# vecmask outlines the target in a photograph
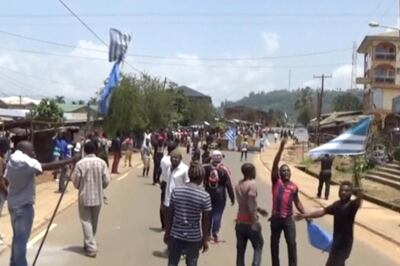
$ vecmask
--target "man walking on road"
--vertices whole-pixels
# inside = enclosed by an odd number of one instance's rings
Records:
[[[177,148],[170,153],[171,166],[170,166],[167,171],[166,190],[164,205],[165,205],[167,209],[170,205],[170,201],[172,194],[173,190],[178,186],[183,185],[189,182],[188,170],[188,166],[182,162],[182,155],[181,153]]]
[[[117,174],[119,174],[118,169],[118,167],[122,152],[122,146],[119,131],[118,133],[117,131],[116,136],[112,141],[112,146],[111,148],[113,152],[114,157],[112,167],[112,173]]]
[[[33,145],[27,141],[21,141],[17,144],[16,151],[11,155],[7,164],[5,176],[9,183],[8,204],[13,234],[10,263],[11,266],[27,266],[26,252],[28,240],[30,236],[34,217],[35,190],[35,176],[41,173],[45,170],[53,170],[67,165],[76,161],[80,157],[74,157],[73,159],[56,161],[51,163],[41,164],[34,158],[35,156]]]
[[[236,266],[245,266],[245,253],[248,240],[253,244],[254,252],[252,266],[260,266],[261,264],[262,250],[264,242],[261,230],[261,225],[258,220],[258,213],[265,217],[268,215],[267,211],[257,207],[257,185],[255,180],[256,176],[256,170],[253,164],[249,163],[242,164],[241,170],[244,177],[235,187],[235,191],[238,204],[238,211],[235,228],[237,241],[237,253]]]
[[[97,246],[95,236],[97,230],[98,220],[104,194],[103,190],[107,187],[110,181],[110,175],[106,163],[101,159],[95,156],[95,152],[96,148],[93,142],[87,142],[84,146],[85,158],[78,162],[75,168],[72,180],[75,188],[79,189],[79,197],[78,201],[79,209],[79,214],[83,230],[84,238],[84,249],[87,255],[91,257],[96,257],[97,253]]]
[[[355,216],[362,203],[362,191],[354,189],[352,183],[348,181],[345,181],[341,183],[339,190],[339,197],[340,199],[329,206],[325,208],[308,213],[296,215],[299,220],[305,218],[318,218],[323,216],[329,214],[334,216],[334,226],[333,241],[326,266],[344,266],[347,259],[350,255],[352,249],[353,239],[353,232]],[[357,199],[350,200],[353,193],[354,191]]]
[[[209,194],[201,187],[205,173],[204,168],[197,160],[191,163],[188,173],[190,179],[190,183],[181,186],[177,186],[172,193],[168,215],[168,219],[166,231],[164,237],[164,242],[168,245],[169,253],[168,266],[177,266],[184,251],[186,255],[186,265],[191,266],[196,266],[199,255],[199,251],[202,247],[204,254],[208,249],[208,238],[207,234],[209,225],[209,214],[211,210],[211,202]],[[201,221],[201,231],[200,228],[200,219]]]
[[[206,174],[206,178],[204,180],[204,184],[206,191],[210,194],[212,206],[210,234],[211,240],[218,244],[220,240],[218,235],[220,230],[222,220],[222,216],[226,205],[226,193],[227,191],[232,205],[233,207],[235,200],[233,187],[231,177],[230,171],[222,162],[223,157],[221,152],[217,150],[214,150],[211,156],[211,163],[204,166]]]
[[[170,155],[171,153],[177,146],[176,142],[170,141],[167,146],[167,155],[164,155],[164,156],[161,161],[160,165],[161,169],[160,181],[161,197],[160,212],[161,230],[165,230],[166,211],[166,207],[164,204],[167,183],[168,177],[168,170],[171,165],[171,159]]]
[[[302,204],[299,198],[297,185],[290,181],[291,173],[288,165],[284,164],[279,168],[279,164],[284,147],[286,143],[286,139],[282,139],[278,152],[275,157],[271,174],[273,203],[272,214],[270,219],[271,223],[271,250],[272,266],[280,266],[279,257],[279,246],[280,236],[283,230],[286,239],[288,250],[289,266],[297,266],[296,230],[295,223],[292,217],[293,215],[293,201],[300,214],[305,212]]]
[[[330,189],[331,175],[332,177],[331,170],[333,162],[333,157],[329,156],[329,154],[325,154],[321,159],[321,168],[319,176],[319,182],[318,186],[317,197],[320,198],[321,196],[323,186],[325,183],[325,191],[324,195],[326,200],[328,200],[329,196]]]

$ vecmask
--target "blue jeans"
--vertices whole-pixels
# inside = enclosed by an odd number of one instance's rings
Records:
[[[197,266],[198,256],[199,258],[199,252],[202,245],[201,241],[192,242],[183,240],[177,239],[171,236],[168,245],[169,256],[168,261],[168,266],[177,266],[184,251],[186,256],[186,265],[189,266]]]
[[[213,236],[217,236],[219,232],[221,227],[222,217],[225,208],[226,202],[227,201],[225,201],[216,200],[212,202],[212,205],[210,229],[211,233]]]
[[[257,230],[252,229],[250,224],[241,224],[237,223],[235,228],[237,241],[237,253],[236,266],[245,266],[245,258],[246,246],[249,239],[253,247],[254,251],[252,266],[261,266],[262,251],[264,242],[263,237],[261,231],[261,225],[258,226]]]
[[[28,265],[26,257],[27,243],[29,239],[31,232],[34,216],[34,210],[33,205],[29,204],[17,208],[13,208],[9,209],[11,220],[12,227],[13,231],[13,236],[11,250],[10,266],[26,266]]]

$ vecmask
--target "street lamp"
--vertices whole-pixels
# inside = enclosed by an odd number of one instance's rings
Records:
[[[389,29],[395,30],[400,32],[400,28],[399,27],[395,27],[391,26],[380,25],[380,23],[375,21],[372,21],[367,24],[371,27],[377,28],[377,27]]]

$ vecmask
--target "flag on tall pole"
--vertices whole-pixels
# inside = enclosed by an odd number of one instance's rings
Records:
[[[342,134],[327,143],[320,146],[309,151],[310,157],[317,158],[325,154],[332,155],[360,155],[365,153],[369,130],[372,123],[372,117],[368,116],[362,120],[354,126]]]
[[[110,31],[109,59],[109,62],[115,62],[113,67],[110,73],[108,80],[101,97],[100,106],[100,112],[104,115],[108,114],[109,105],[112,94],[114,90],[118,85],[120,78],[120,63],[124,60],[129,44],[131,40],[131,35],[122,33],[118,30],[111,28]]]

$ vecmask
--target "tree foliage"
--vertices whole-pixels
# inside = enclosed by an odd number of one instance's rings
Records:
[[[144,74],[140,76],[122,75],[122,79],[119,86],[115,90],[111,99],[109,112],[105,119],[108,130],[113,134],[117,131],[128,132],[135,132],[142,131],[146,129],[153,129],[164,128],[178,124],[183,125],[189,125],[199,123],[205,121],[209,121],[214,118],[215,112],[213,107],[210,103],[199,100],[193,101],[184,96],[182,93],[176,90],[177,84],[167,82],[158,78]]]
[[[59,120],[63,118],[63,110],[58,106],[56,100],[52,99],[44,98],[35,109],[33,112],[33,116],[36,118],[44,119],[49,120]]]
[[[334,111],[358,111],[363,109],[363,104],[359,97],[358,97],[351,93],[347,92],[346,93],[336,96],[333,100]]]
[[[305,126],[307,126],[311,120],[314,114],[314,102],[313,91],[310,87],[306,87],[306,88],[301,89],[299,98],[295,101],[294,107],[297,112],[297,121]]]

